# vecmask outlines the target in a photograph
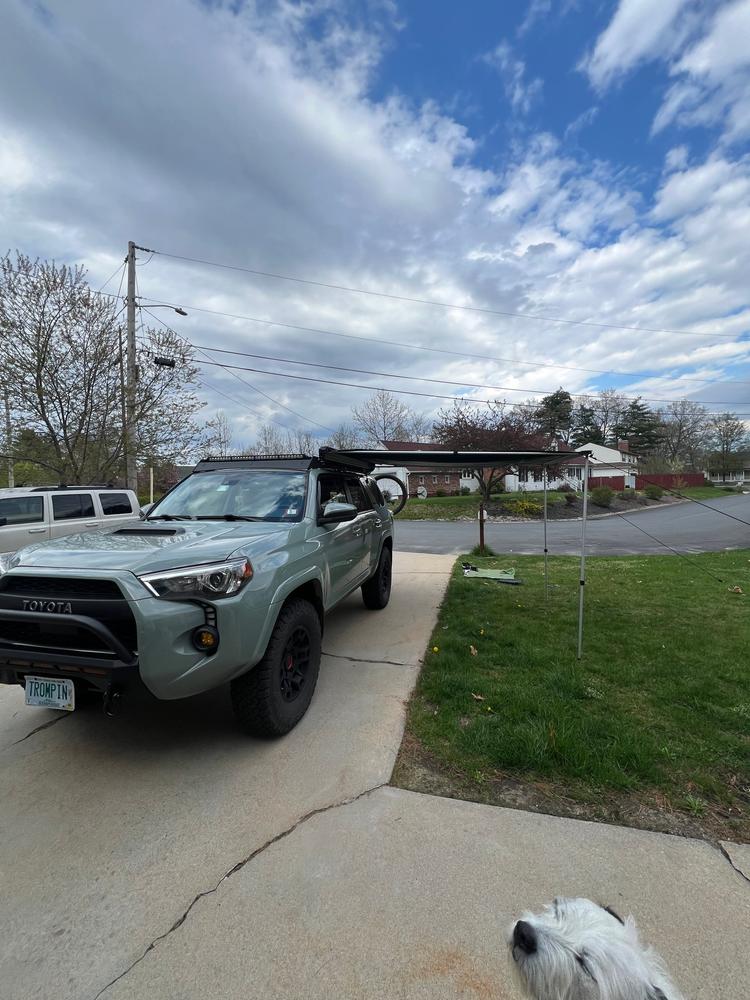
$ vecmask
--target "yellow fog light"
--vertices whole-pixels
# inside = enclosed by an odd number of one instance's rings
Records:
[[[193,631],[192,636],[192,640],[195,647],[200,651],[206,653],[213,653],[218,649],[219,641],[219,634],[217,629],[211,626],[201,626]]]

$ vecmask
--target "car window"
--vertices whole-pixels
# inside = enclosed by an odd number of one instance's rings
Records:
[[[342,475],[334,474],[322,474],[318,480],[318,499],[319,505],[322,509],[326,503],[331,501],[344,503],[348,502],[347,497],[345,480]]]
[[[351,504],[352,502],[359,512],[368,511],[372,509],[372,505],[362,483],[358,478],[352,477],[347,477],[347,485]]]
[[[7,525],[15,525],[40,522],[44,520],[43,509],[43,498],[39,496],[20,496],[0,499],[0,526]]]
[[[377,482],[374,478],[369,477],[365,480],[365,484],[369,492],[371,499],[378,505],[385,506],[385,500],[381,492]]]
[[[53,516],[56,521],[90,517],[95,517],[95,513],[92,496],[88,494],[57,494],[52,496]]]
[[[130,497],[125,493],[100,493],[99,495],[104,515],[119,515],[132,513],[132,507]]]
[[[148,512],[149,519],[165,515],[182,517],[219,518],[226,516],[248,517],[271,521],[300,521],[304,512],[307,477],[304,472],[276,470],[237,469],[233,470],[217,470],[193,474],[179,484]]]

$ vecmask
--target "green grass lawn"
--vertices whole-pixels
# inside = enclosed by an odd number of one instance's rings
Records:
[[[719,487],[712,487],[700,486],[698,487],[687,487],[677,491],[682,496],[690,498],[703,500],[706,499],[720,499],[733,494]]]
[[[513,566],[524,587],[465,578],[457,562],[410,709],[405,747],[418,748],[461,786],[460,796],[505,802],[502,794],[492,798],[491,787],[521,781],[576,802],[577,814],[606,819],[632,813],[634,805],[687,816],[702,831],[750,835],[750,550],[693,556],[693,564],[672,556],[589,558],[586,600],[584,658],[575,659],[579,560],[560,556],[550,560],[551,591],[545,604],[541,558],[530,557],[471,558],[474,564],[498,568]],[[664,829],[655,819],[634,822]],[[402,758],[394,780],[405,772]],[[739,585],[744,594],[730,592]]]

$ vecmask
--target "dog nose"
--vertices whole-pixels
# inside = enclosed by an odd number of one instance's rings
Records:
[[[521,920],[516,923],[513,933],[513,945],[518,947],[525,953],[530,955],[536,952],[537,948],[537,938],[535,930],[528,922]]]

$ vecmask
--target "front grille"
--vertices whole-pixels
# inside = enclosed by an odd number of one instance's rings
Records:
[[[11,621],[0,624],[0,643],[41,651],[63,651],[115,656],[100,637],[88,630],[73,623],[63,621],[51,623],[32,623]]]
[[[8,574],[0,579],[0,610],[18,613],[17,617],[0,618],[0,647],[29,651],[69,653],[76,655],[116,656],[104,639],[79,622],[69,619],[68,614],[92,619],[102,625],[131,653],[136,653],[138,644],[136,621],[130,606],[115,581],[57,577],[37,577]],[[33,619],[33,612],[56,613],[52,620]],[[57,606],[45,607],[46,600]],[[63,612],[62,602],[69,607]]]
[[[71,599],[76,598],[90,600],[122,600],[124,595],[115,581],[58,577],[41,577],[10,574],[0,578],[0,592],[17,594],[29,597],[46,597],[52,599]]]

